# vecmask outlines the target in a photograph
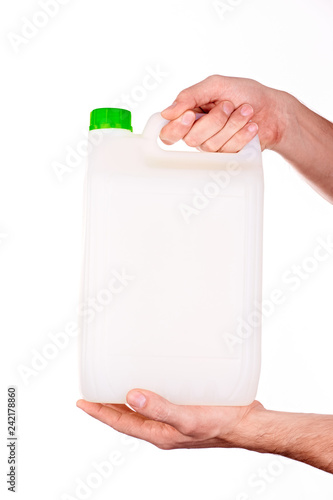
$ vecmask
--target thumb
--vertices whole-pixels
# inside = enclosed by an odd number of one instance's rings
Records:
[[[193,412],[193,408],[187,406],[177,405],[170,402],[164,398],[151,391],[139,389],[136,389],[129,391],[126,398],[129,405],[137,412],[150,419],[166,423],[174,427],[182,433],[187,434],[195,425],[197,419]]]

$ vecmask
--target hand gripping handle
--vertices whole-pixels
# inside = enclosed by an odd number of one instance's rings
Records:
[[[164,157],[168,154],[168,159],[172,162],[172,156],[185,159],[189,155],[191,155],[191,161],[201,163],[205,160],[215,163],[221,163],[221,159],[227,160],[238,159],[246,160],[247,158],[252,161],[257,157],[258,161],[261,165],[261,148],[258,134],[246,145],[237,153],[222,153],[200,152],[199,156],[197,151],[189,152],[167,151],[160,148],[157,142],[161,129],[170,121],[165,119],[164,119],[159,112],[152,115],[147,122],[142,135],[146,140],[146,150],[148,155],[157,155]],[[197,119],[204,115],[199,113],[195,115]]]

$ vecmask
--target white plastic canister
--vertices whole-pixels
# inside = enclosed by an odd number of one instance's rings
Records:
[[[167,123],[158,112],[150,118],[142,134],[132,134],[129,111],[104,108],[93,112],[90,137],[93,148],[89,154],[85,190],[84,250],[80,308],[80,357],[81,389],[84,398],[94,402],[125,403],[129,389],[140,388],[152,390],[176,404],[229,405],[247,405],[255,399],[260,371],[263,179],[261,151],[258,136],[236,154],[174,151],[160,149],[157,140],[160,130]]]

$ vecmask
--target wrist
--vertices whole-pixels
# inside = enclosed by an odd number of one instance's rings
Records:
[[[333,124],[307,107],[290,94],[280,91],[276,91],[274,106],[276,110],[277,138],[269,148],[280,154],[286,160],[297,169],[301,175],[319,194],[332,203],[333,203],[333,172],[332,168],[333,152]]]
[[[298,106],[302,104],[293,96],[287,92],[273,89],[271,89],[274,93],[274,106],[272,111],[276,125],[276,132],[275,139],[269,148],[267,148],[285,157],[285,155],[293,141],[293,139],[299,132],[299,127],[297,117],[299,111]]]
[[[273,453],[272,448],[274,431],[272,431],[272,426],[277,423],[274,421],[275,413],[277,413],[265,409],[261,404],[254,402],[249,408],[247,412],[235,427],[232,433],[227,437],[231,447],[241,448],[264,453]]]

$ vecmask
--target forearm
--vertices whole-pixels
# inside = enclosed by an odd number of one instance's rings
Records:
[[[333,416],[312,414],[301,414],[270,411],[262,408],[249,413],[245,420],[238,425],[237,435],[234,439],[234,445],[253,451],[282,455],[308,464],[333,474]]]
[[[282,135],[280,139],[273,149],[284,157],[307,181],[313,188],[329,201],[333,204],[333,124],[309,109],[291,95],[284,92],[280,93],[282,103],[281,112],[281,120],[284,122]]]

